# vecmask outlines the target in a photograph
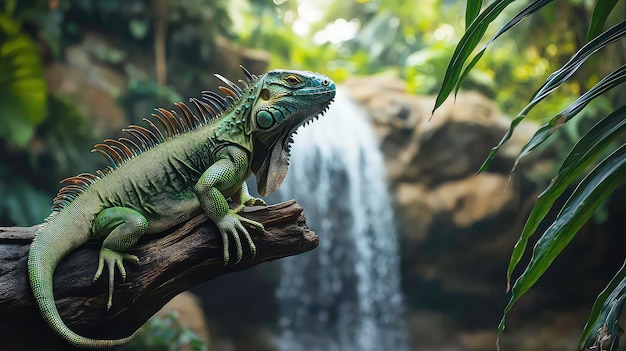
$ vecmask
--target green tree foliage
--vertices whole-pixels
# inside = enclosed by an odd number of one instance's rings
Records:
[[[540,196],[527,221],[520,238],[514,248],[506,277],[510,280],[525,251],[529,239],[537,230],[540,223],[567,187],[582,178],[555,218],[536,243],[531,259],[523,273],[516,279],[511,289],[512,296],[504,312],[505,317],[518,299],[532,287],[600,205],[626,177],[626,145],[620,137],[626,129],[626,105],[621,105],[582,135],[563,162],[552,182]],[[479,12],[475,9],[481,7],[481,0],[468,0],[466,15],[467,30],[457,45],[445,73],[444,81],[437,97],[435,109],[452,93],[456,94],[464,80],[482,57],[489,45],[502,34],[551,3],[551,0],[532,0],[509,19],[479,51],[475,52],[488,27],[515,0],[496,0]],[[599,0],[596,4],[588,26],[587,39],[563,65],[552,73],[513,120],[509,131],[488,156],[480,171],[486,169],[500,147],[509,139],[515,128],[534,108],[579,72],[580,68],[600,52],[608,50],[607,46],[623,44],[626,33],[626,20],[617,21],[613,26],[605,24],[617,2],[612,0]],[[618,318],[626,296],[626,269],[622,267],[607,287],[597,298],[580,340],[579,349],[616,350],[619,331]],[[548,119],[523,148],[518,157],[517,161],[550,138],[559,129],[575,120],[583,109],[595,99],[607,94],[610,90],[623,89],[623,84],[626,80],[626,66],[624,62],[613,67],[607,60],[610,72],[560,112]],[[498,330],[501,334],[504,329],[504,316]],[[595,163],[595,167],[585,175],[588,166]]]
[[[190,329],[179,322],[179,315],[175,310],[163,317],[155,316],[151,318],[141,327],[135,340],[123,349],[130,351],[174,351],[183,348],[195,351],[206,351],[207,347],[206,342]]]
[[[0,138],[7,140],[11,144],[24,148],[33,136],[36,127],[44,120],[46,109],[46,87],[43,75],[43,70],[39,55],[37,46],[32,38],[22,30],[20,24],[11,18],[9,14],[0,14],[0,111],[2,111],[2,118],[0,118]]]
[[[267,2],[240,12],[244,25],[234,28],[242,45],[266,49],[272,53],[272,67],[298,67],[324,72],[340,82],[353,75],[389,74],[405,79],[410,91],[420,94],[433,94],[437,92],[448,61],[463,31],[463,23],[457,19],[462,3],[439,0],[403,0],[316,1],[310,0],[286,1],[274,1],[278,6],[267,6]],[[584,4],[569,4],[564,8],[544,10],[545,16],[536,19],[534,23],[522,23],[525,35],[498,41],[491,45],[490,53],[477,62],[475,67],[467,72],[466,87],[478,90],[497,101],[502,110],[508,114],[513,114],[523,107],[523,99],[518,98],[535,87],[568,56],[575,51],[577,39],[572,30],[563,28],[580,19],[579,10]],[[587,82],[571,81],[563,84],[562,93],[534,108],[538,114],[554,114],[572,102]],[[565,33],[560,37],[536,32],[536,27],[550,27],[553,33]],[[515,4],[504,9],[504,13],[515,11],[519,5]],[[589,74],[589,80],[599,80],[598,75]],[[496,18],[495,23],[500,25],[501,18]],[[342,38],[347,32],[353,34]]]

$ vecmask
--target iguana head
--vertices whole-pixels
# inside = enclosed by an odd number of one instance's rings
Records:
[[[270,194],[280,186],[287,174],[290,155],[290,143],[294,141],[291,137],[299,127],[305,125],[325,112],[334,98],[336,89],[334,82],[324,75],[307,71],[273,70],[258,78],[260,85],[259,95],[251,112],[251,121],[250,132],[254,141],[254,153],[252,163],[252,170],[256,176],[259,193],[263,196]]]

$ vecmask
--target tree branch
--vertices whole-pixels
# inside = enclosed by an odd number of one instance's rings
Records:
[[[267,207],[252,207],[244,209],[242,215],[265,225],[265,233],[249,229],[257,248],[256,257],[252,258],[244,246],[244,259],[238,264],[231,263],[223,267],[222,239],[214,224],[202,215],[159,235],[142,238],[135,248],[129,252],[140,257],[140,266],[127,264],[127,278],[124,283],[117,272],[112,310],[106,312],[107,290],[107,276],[93,284],[92,280],[97,267],[99,245],[85,245],[68,255],[57,268],[54,277],[54,288],[57,306],[64,321],[71,329],[85,336],[96,338],[118,338],[129,335],[173,297],[195,285],[232,272],[250,268],[264,262],[302,253],[314,249],[318,244],[319,238],[307,228],[302,208],[294,200]],[[33,338],[27,335],[50,336],[46,342],[59,342],[39,315],[28,281],[27,264],[28,251],[37,226],[28,228],[12,227],[0,229],[0,340],[8,347],[5,341],[17,340],[11,349],[26,342],[32,347]],[[231,249],[231,258],[236,256]]]

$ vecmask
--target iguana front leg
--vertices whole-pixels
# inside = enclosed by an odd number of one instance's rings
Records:
[[[248,232],[241,222],[245,222],[263,230],[262,224],[242,217],[236,213],[241,209],[230,210],[226,198],[233,187],[243,183],[248,173],[249,156],[246,152],[235,146],[230,146],[223,149],[217,156],[218,160],[205,171],[198,181],[194,189],[204,212],[216,225],[222,236],[224,247],[224,266],[229,262],[229,235],[233,237],[237,251],[237,258],[236,263],[240,262],[243,256],[242,246],[239,234],[243,234],[249,244],[252,254],[256,255],[256,248]],[[237,193],[239,189],[232,194]]]

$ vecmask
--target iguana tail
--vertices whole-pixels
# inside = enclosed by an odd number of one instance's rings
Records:
[[[60,230],[59,222],[53,220],[43,224],[38,230],[29,250],[28,267],[30,284],[42,316],[54,331],[62,338],[75,347],[84,348],[101,348],[117,346],[126,344],[134,338],[137,332],[130,336],[122,339],[102,340],[84,337],[72,331],[62,320],[55,303],[53,288],[53,276],[55,269],[64,256],[86,242],[90,233],[82,228],[72,228],[72,230]],[[71,236],[76,236],[73,240],[69,240]],[[87,232],[81,236],[79,232]]]

